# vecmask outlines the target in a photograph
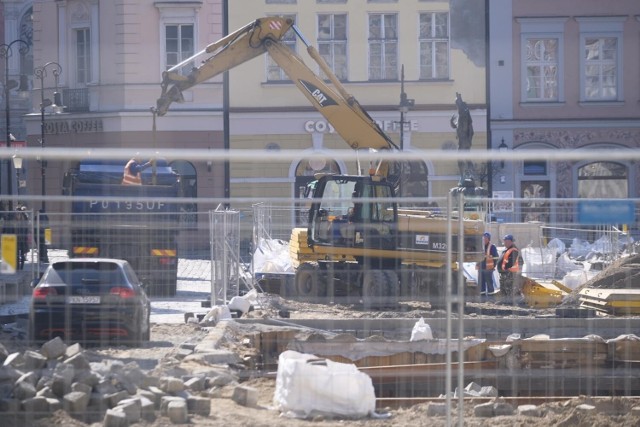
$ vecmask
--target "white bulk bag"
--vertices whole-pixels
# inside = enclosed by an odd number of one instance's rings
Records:
[[[422,317],[418,321],[414,326],[411,333],[410,342],[418,341],[423,340],[429,340],[433,339],[432,331],[430,325],[426,323]]]
[[[375,414],[375,394],[371,378],[357,369],[355,365],[335,362],[325,359],[319,359],[315,356],[289,350],[280,354],[276,380],[276,387],[273,400],[274,406],[286,416],[301,418],[307,418],[319,415],[333,417],[360,418]]]

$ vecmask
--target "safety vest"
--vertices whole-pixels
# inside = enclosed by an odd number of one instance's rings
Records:
[[[491,254],[491,249],[492,245],[490,241],[486,246],[485,260],[486,266],[486,270],[493,270],[494,268],[494,260]]]
[[[124,168],[122,184],[125,185],[142,185],[142,179],[140,173],[132,174],[130,168],[130,167],[137,162],[133,159],[128,161]]]
[[[518,272],[520,271],[520,267],[518,262],[519,254],[515,261],[513,265],[507,269],[506,266],[508,263],[512,252],[514,251],[518,251],[518,249],[514,247],[511,247],[504,253],[502,261],[502,266],[501,270],[504,271],[514,272]]]

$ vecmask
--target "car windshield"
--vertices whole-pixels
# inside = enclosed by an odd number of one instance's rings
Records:
[[[120,268],[115,263],[93,262],[82,263],[74,262],[55,263],[47,272],[43,278],[43,281],[51,285],[86,285],[126,283],[124,276]]]

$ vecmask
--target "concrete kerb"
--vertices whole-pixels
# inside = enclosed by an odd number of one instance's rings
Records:
[[[628,317],[612,318],[570,318],[541,317],[537,318],[464,318],[465,335],[485,339],[502,340],[514,333],[520,334],[521,339],[528,338],[540,334],[546,334],[553,338],[581,338],[592,334],[600,336],[605,339],[611,339],[626,334],[636,334],[635,322]],[[232,320],[245,325],[257,325],[286,326],[322,330],[337,333],[348,333],[353,335],[357,338],[366,338],[372,335],[381,335],[388,339],[397,340],[409,340],[414,325],[420,319],[410,318],[371,318],[349,319],[287,319],[284,323],[278,319],[241,319]],[[434,336],[438,338],[446,338],[446,318],[425,318],[424,321],[429,324]],[[452,330],[454,337],[457,332],[457,325]],[[457,318],[453,322],[457,324]]]
[[[220,349],[220,343],[224,338],[228,325],[228,321],[221,321],[214,327],[209,328],[208,334],[195,346],[193,353],[185,357],[183,361],[201,360],[209,364],[221,365],[224,364],[234,364],[241,363],[241,358],[237,353],[227,350]]]

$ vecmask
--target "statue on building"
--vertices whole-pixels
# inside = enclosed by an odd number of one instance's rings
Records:
[[[456,130],[458,142],[458,151],[462,150],[469,151],[472,144],[472,138],[474,134],[471,115],[467,104],[463,101],[460,93],[456,92],[456,101],[457,113],[452,116],[450,120],[451,127]],[[460,183],[466,178],[473,178],[474,172],[474,166],[472,160],[460,160],[458,163],[460,174]]]

